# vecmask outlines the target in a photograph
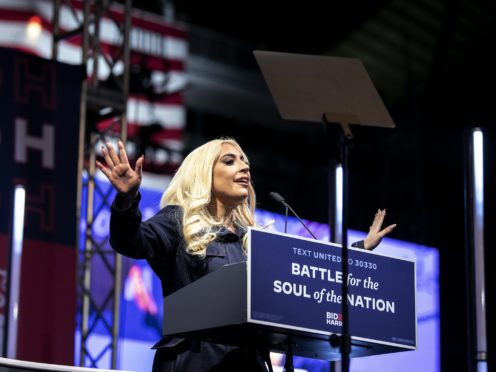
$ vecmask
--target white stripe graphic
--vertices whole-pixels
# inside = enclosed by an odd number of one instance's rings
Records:
[[[183,106],[175,104],[163,104],[157,103],[153,104],[147,101],[136,99],[129,96],[127,106],[129,122],[139,123],[141,125],[150,125],[154,123],[159,123],[166,128],[171,129],[183,129],[186,121],[186,111]]]

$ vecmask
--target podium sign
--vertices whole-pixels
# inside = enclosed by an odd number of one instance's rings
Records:
[[[257,348],[285,353],[289,344],[293,345],[294,355],[335,361],[341,358],[340,348],[330,344],[330,335],[341,332],[342,315],[341,310],[341,248],[337,245],[250,228],[250,244],[248,261],[227,265],[197,280],[167,296],[164,300],[164,335],[237,346]],[[350,305],[351,357],[374,355],[416,349],[415,277],[415,262],[388,257],[358,249],[350,249],[349,301]]]
[[[271,326],[282,327],[315,334],[329,335],[333,333],[340,334],[342,325],[342,303],[341,288],[344,279],[341,270],[341,246],[282,234],[250,229],[250,242],[248,264],[248,321]],[[353,340],[369,341],[415,350],[416,340],[415,283],[415,263],[411,261],[388,257],[360,249],[349,248],[348,296],[350,333]]]

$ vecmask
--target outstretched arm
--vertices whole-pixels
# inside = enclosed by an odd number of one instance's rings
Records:
[[[384,221],[386,214],[386,209],[379,209],[375,215],[371,226],[370,227],[369,232],[367,236],[364,240],[364,248],[367,250],[372,250],[378,246],[381,241],[383,237],[390,233],[396,226],[396,224],[389,225],[382,230],[382,225]]]
[[[132,258],[145,258],[159,263],[167,256],[168,252],[174,250],[178,245],[177,219],[175,214],[176,210],[171,208],[162,210],[146,222],[142,222],[142,216],[138,206],[140,199],[139,192],[142,176],[143,155],[138,159],[134,169],[131,167],[122,141],[118,141],[118,147],[117,152],[110,143],[106,143],[101,150],[106,163],[96,162],[97,166],[107,178],[118,194],[111,208],[110,229],[110,244],[115,251]]]
[[[142,178],[143,154],[136,162],[134,171],[131,167],[125,150],[124,144],[119,139],[118,144],[118,152],[115,151],[113,146],[107,142],[105,146],[102,146],[102,154],[105,160],[106,166],[98,161],[95,162],[97,166],[107,178],[120,196],[120,203],[117,207],[121,209],[125,209],[130,206],[132,202],[136,199]]]

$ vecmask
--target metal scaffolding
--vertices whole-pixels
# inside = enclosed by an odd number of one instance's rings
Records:
[[[120,132],[120,137],[125,143],[127,135],[127,101],[129,90],[130,38],[132,0],[125,0],[122,11],[124,16],[123,20],[116,19],[110,10],[111,5],[117,2],[110,0],[87,0],[77,3],[72,0],[53,0],[52,36],[52,59],[58,59],[61,42],[76,35],[82,35],[82,64],[87,67],[88,75],[82,85],[80,112],[80,125],[78,201],[78,212],[77,221],[85,217],[84,231],[78,263],[78,287],[81,342],[80,347],[79,365],[107,369],[103,364],[110,362],[110,368],[116,369],[122,268],[121,257],[109,248],[107,239],[100,240],[95,237],[94,224],[100,214],[108,211],[113,197],[112,188],[105,190],[95,182],[95,162],[98,155],[97,144],[105,141],[109,132]],[[112,55],[102,50],[101,37],[101,25],[104,18],[114,24],[119,31],[118,45],[113,50]],[[62,14],[67,18],[69,13],[78,26],[71,30],[64,30],[60,23]],[[103,62],[110,71],[110,75],[103,82],[99,77],[99,70]],[[92,271],[98,268],[98,295],[92,289]],[[99,130],[98,124],[104,120],[111,120],[112,125],[104,130]],[[90,343],[96,334],[99,339],[98,345],[103,345],[95,349],[95,343]],[[101,283],[106,283],[103,296]]]

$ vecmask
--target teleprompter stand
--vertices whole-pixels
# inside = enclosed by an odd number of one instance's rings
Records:
[[[342,221],[342,270],[344,279],[348,277],[348,244],[347,240],[348,218],[348,160],[349,146],[353,136],[350,126],[355,125],[394,128],[395,125],[361,61],[357,59],[325,56],[320,56],[259,51],[253,52],[280,113],[283,119],[324,123],[329,134],[332,130],[332,124],[339,124],[339,155],[343,172]],[[351,347],[349,328],[348,304],[346,300],[342,304],[343,324],[341,337],[328,340],[331,344],[340,346],[342,358],[342,371],[349,372],[349,358]],[[347,279],[342,282],[342,297],[347,300],[348,288]],[[286,370],[292,370],[292,363],[287,363]],[[329,164],[332,163],[332,152],[329,152]],[[329,201],[332,197],[331,187],[329,184]],[[333,172],[330,166],[329,173]],[[286,357],[291,357],[290,352]]]

